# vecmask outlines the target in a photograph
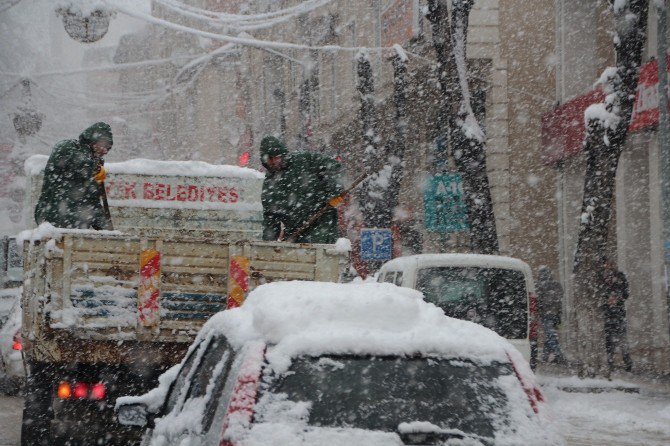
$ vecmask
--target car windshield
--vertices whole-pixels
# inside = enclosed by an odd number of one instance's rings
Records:
[[[433,267],[421,269],[418,273],[417,289],[423,293],[426,300],[441,307],[447,316],[472,321],[483,325],[495,331],[500,335],[509,339],[522,339],[527,337],[527,294],[523,272],[517,270],[494,268],[464,267]]]
[[[320,427],[346,427],[389,432],[397,431],[399,424],[418,421],[431,423],[444,429],[458,429],[469,435],[493,437],[495,431],[507,422],[506,408],[507,399],[496,378],[513,373],[510,365],[496,363],[485,366],[477,365],[469,361],[425,358],[326,356],[321,358],[301,357],[293,361],[290,371],[279,377],[265,377],[260,394],[268,399],[274,397],[283,401],[280,407],[285,407],[286,400],[296,403],[307,403],[309,407],[308,424]],[[265,410],[260,402],[257,417],[258,422],[270,421],[273,417],[270,403]]]

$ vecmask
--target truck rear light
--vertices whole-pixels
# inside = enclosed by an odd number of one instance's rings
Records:
[[[78,399],[83,399],[87,397],[88,395],[88,384],[79,382],[75,384],[74,389],[74,397]]]
[[[61,382],[58,387],[57,394],[58,398],[65,400],[65,399],[69,399],[72,395],[72,389],[69,383],[65,382]]]
[[[12,349],[17,351],[21,351],[22,349],[22,345],[21,334],[20,330],[14,334],[13,339]]]
[[[93,400],[102,400],[105,398],[106,394],[106,388],[104,384],[102,383],[96,383],[98,384],[94,384],[91,388],[90,394],[90,398]]]

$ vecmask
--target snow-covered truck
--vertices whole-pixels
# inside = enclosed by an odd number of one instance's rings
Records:
[[[166,162],[133,160],[105,165],[109,176],[105,184],[115,231],[63,230],[44,224],[21,235],[24,245],[23,336],[25,361],[29,372],[24,413],[23,444],[57,443],[73,440],[86,444],[131,443],[137,432],[117,428],[112,405],[117,396],[142,393],[154,386],[159,373],[178,362],[204,322],[214,313],[241,303],[246,293],[261,283],[279,280],[339,281],[347,263],[347,243],[332,245],[261,242],[262,211],[260,199],[263,175],[251,169],[194,162]],[[41,176],[47,157],[34,156],[25,163],[30,184],[26,209],[33,209],[41,187]]]

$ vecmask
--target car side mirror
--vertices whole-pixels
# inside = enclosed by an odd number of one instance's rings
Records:
[[[143,427],[147,425],[148,421],[148,412],[146,404],[142,403],[132,403],[128,404],[123,404],[118,407],[117,412],[117,417],[119,424],[126,426],[136,426]]]

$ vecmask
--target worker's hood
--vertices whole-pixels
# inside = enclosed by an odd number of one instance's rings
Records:
[[[266,163],[267,159],[271,157],[280,156],[287,157],[288,153],[288,150],[283,142],[277,138],[272,136],[265,136],[261,142],[260,147],[260,152],[261,162],[263,166],[267,169],[268,167]]]
[[[109,142],[110,146],[113,144],[113,140],[111,128],[107,123],[102,122],[98,122],[93,124],[86,129],[80,134],[79,139],[80,143],[85,145],[89,145],[95,142],[103,140]]]

